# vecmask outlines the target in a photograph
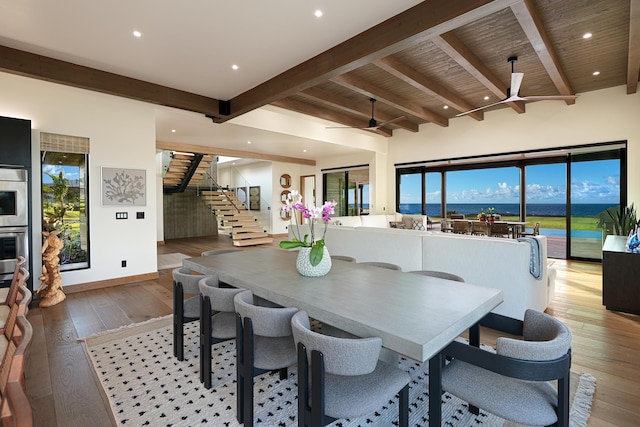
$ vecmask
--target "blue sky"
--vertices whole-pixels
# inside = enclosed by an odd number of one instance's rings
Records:
[[[79,166],[71,166],[49,165],[43,165],[43,172],[46,172],[47,172],[53,175],[58,175],[62,169],[63,175],[66,179],[73,180],[77,180],[79,177]],[[51,178],[44,173],[42,174],[43,183],[47,184],[52,182]]]
[[[447,203],[519,203],[519,173],[517,167],[449,172],[447,176]],[[603,161],[578,162],[572,163],[572,203],[611,203],[616,205],[619,201],[619,160],[605,160]],[[531,203],[566,203],[566,166],[562,164],[527,166],[527,201]],[[401,203],[420,203],[421,181],[420,174],[409,176],[403,176],[401,192]],[[427,203],[440,203],[440,174],[427,174]]]

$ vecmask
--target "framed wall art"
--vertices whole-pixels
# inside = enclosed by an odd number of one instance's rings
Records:
[[[103,206],[146,206],[146,170],[121,168],[114,168],[102,167],[101,172],[101,201]]]
[[[260,204],[261,195],[260,186],[250,186],[249,189],[249,209],[252,210],[260,210],[261,207]]]

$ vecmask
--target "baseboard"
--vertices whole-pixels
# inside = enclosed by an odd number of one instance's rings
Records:
[[[157,241],[157,246],[161,246],[165,245],[165,241],[163,240],[161,241]]]
[[[268,234],[269,237],[276,238],[283,237],[287,237],[288,235],[287,233],[284,233],[280,234]]]
[[[121,277],[117,278],[98,281],[69,286],[63,286],[64,293],[68,294],[98,289],[116,286],[133,283],[158,279],[160,274],[156,272],[138,275]]]

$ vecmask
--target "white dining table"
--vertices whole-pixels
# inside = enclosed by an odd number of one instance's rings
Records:
[[[205,274],[217,274],[220,280],[232,286],[251,290],[256,296],[280,305],[305,310],[312,318],[360,337],[381,336],[384,347],[398,354],[420,362],[430,360],[463,332],[476,324],[503,300],[502,290],[491,288],[338,260],[333,260],[332,270],[323,277],[303,277],[297,271],[295,265],[297,252],[273,248],[247,250],[210,256],[184,259],[183,265],[193,271]],[[435,396],[441,392],[439,363],[430,363],[430,395]],[[440,425],[440,399],[430,399],[430,426]]]

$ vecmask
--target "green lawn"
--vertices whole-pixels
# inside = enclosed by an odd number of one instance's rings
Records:
[[[531,229],[536,222],[540,222],[540,227],[547,229],[566,229],[566,217],[529,216],[526,220],[527,222],[527,228]],[[601,231],[602,229],[597,226],[597,219],[593,217],[573,217],[572,222],[572,230],[582,230]],[[502,216],[501,219],[505,221],[519,221],[519,216]],[[441,219],[437,217],[429,217],[435,221],[439,221]],[[468,218],[473,219],[469,214]]]

